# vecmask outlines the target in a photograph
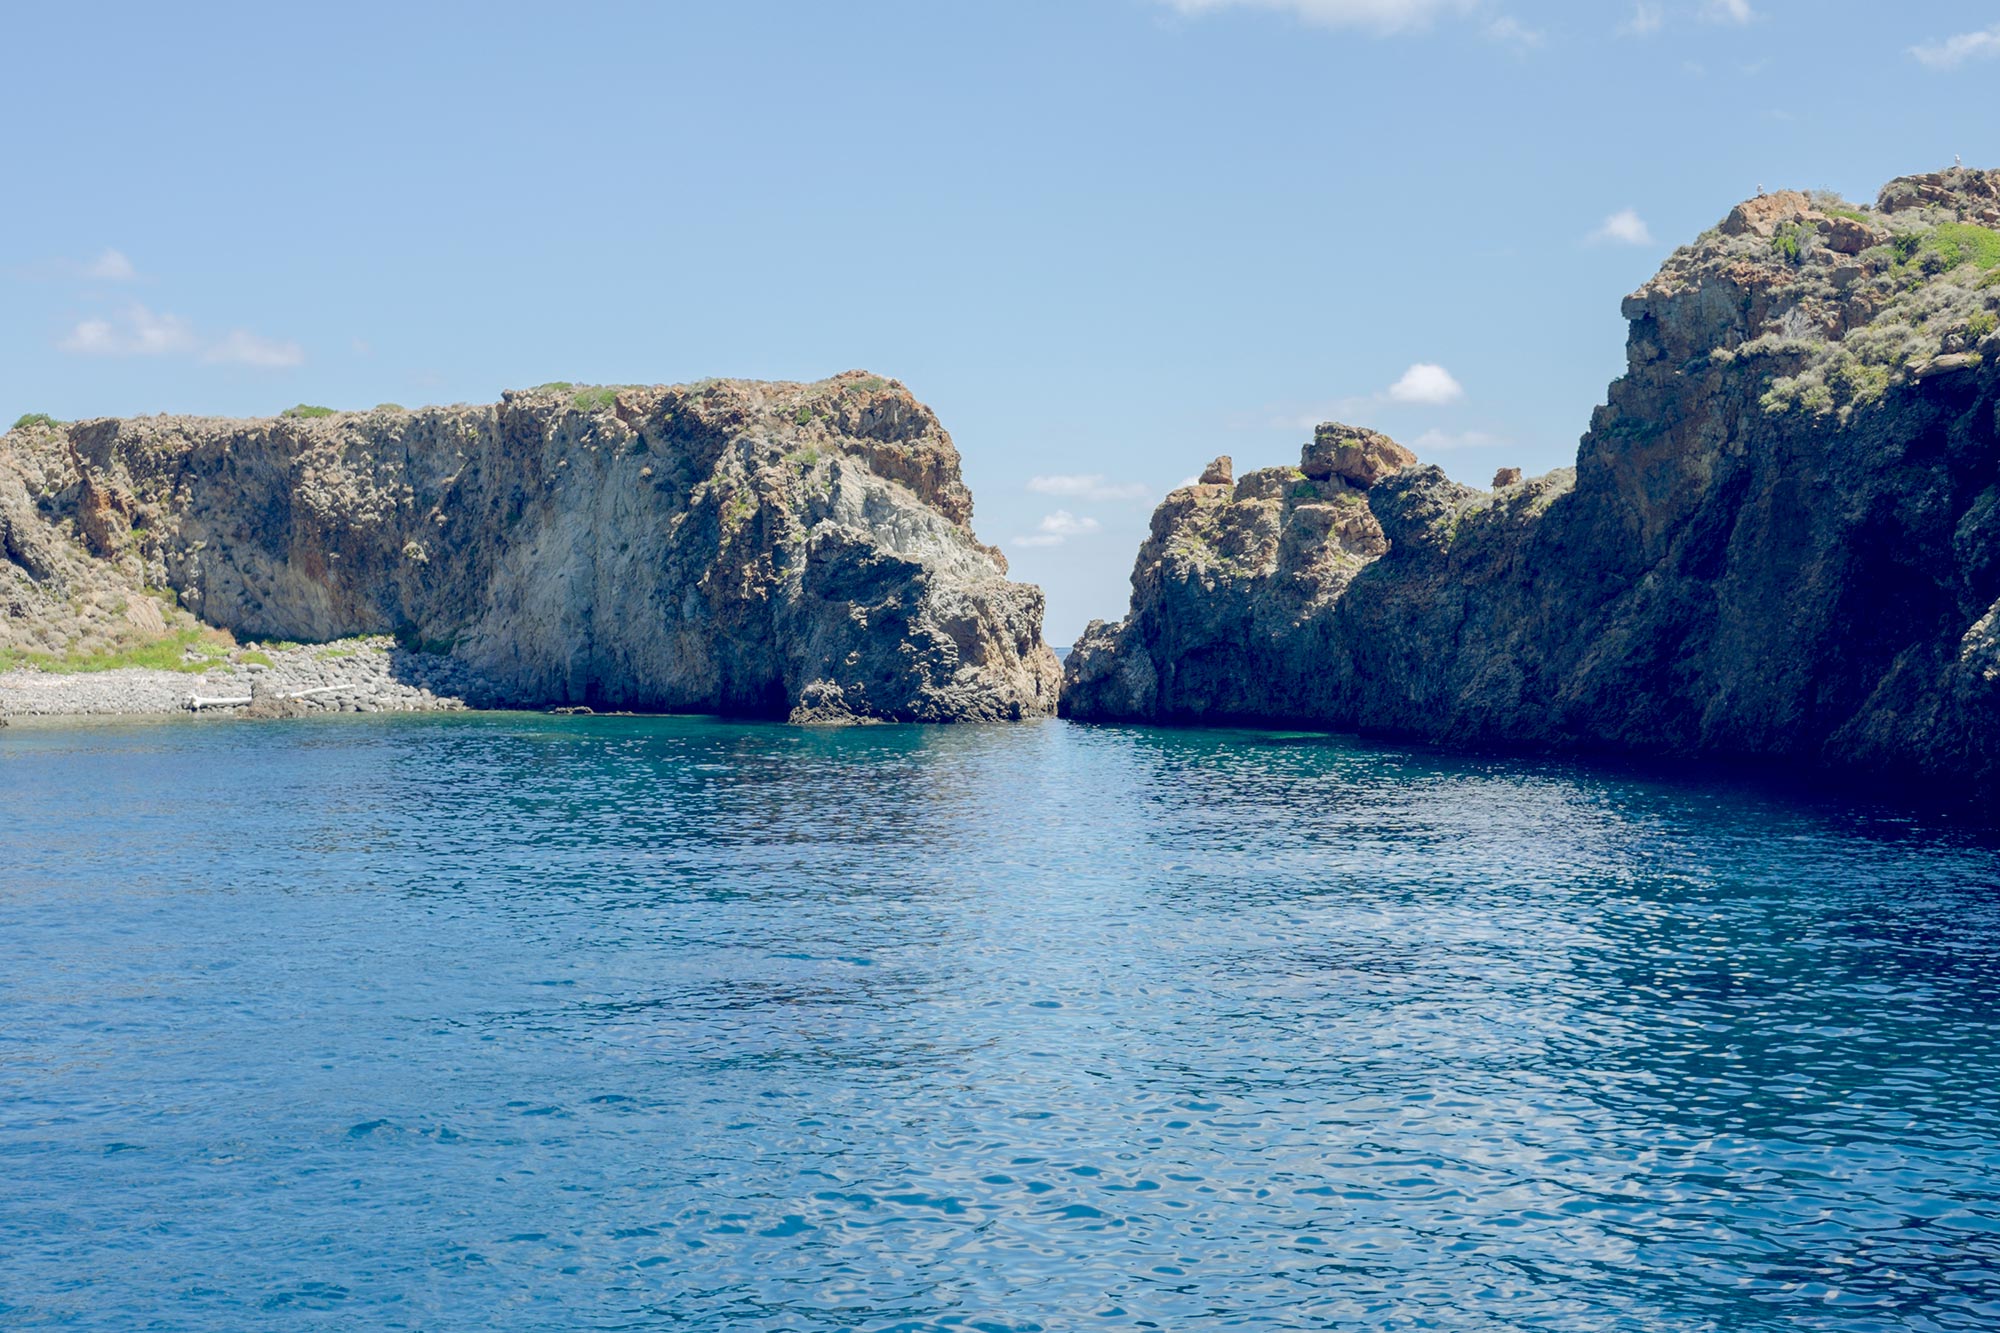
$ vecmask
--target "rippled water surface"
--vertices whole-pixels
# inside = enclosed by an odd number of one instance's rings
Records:
[[[2000,1307],[2000,853],[1951,829],[1767,791],[1544,764],[1468,762],[1295,734],[1028,727],[817,731],[687,720],[492,716],[52,728],[0,732],[0,1327],[11,1329],[1996,1329]]]

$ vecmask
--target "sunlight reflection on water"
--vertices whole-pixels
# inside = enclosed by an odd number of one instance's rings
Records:
[[[0,1323],[9,1328],[667,1328],[797,1330],[1152,1328],[1983,1329],[2000,1325],[2000,853],[1948,828],[1764,791],[1549,764],[1462,761],[1299,734],[1069,727],[794,729],[693,720],[494,716],[11,730],[0,755]]]

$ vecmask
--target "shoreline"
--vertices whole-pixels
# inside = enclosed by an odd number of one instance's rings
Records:
[[[0,719],[149,718],[171,719],[212,715],[265,718],[337,713],[468,711],[485,692],[474,674],[448,657],[405,651],[385,635],[310,645],[246,645],[242,651],[201,671],[135,667],[79,672],[59,672],[21,666],[0,673]]]

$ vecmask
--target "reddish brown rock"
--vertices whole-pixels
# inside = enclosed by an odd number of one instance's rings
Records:
[[[1778,227],[1788,223],[1819,219],[1821,215],[1806,194],[1791,190],[1782,190],[1745,201],[1734,208],[1719,226],[1723,234],[1733,236],[1748,234],[1767,238],[1775,235]]]
[[[1852,256],[1888,241],[1890,234],[1885,230],[1851,218],[1836,216],[1823,220],[1819,226],[1828,248],[1839,254]]]
[[[1299,467],[1309,479],[1321,481],[1337,477],[1357,487],[1364,489],[1414,463],[1416,455],[1388,437],[1377,432],[1336,423],[1325,423],[1316,428],[1314,440],[1303,451]]]

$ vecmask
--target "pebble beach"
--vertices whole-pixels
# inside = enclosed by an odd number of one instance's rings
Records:
[[[221,661],[201,671],[129,668],[63,674],[30,667],[0,672],[0,717],[224,715],[273,717],[325,713],[460,711],[483,694],[477,677],[449,657],[405,651],[386,635],[315,645],[254,646],[237,656],[264,659]]]

